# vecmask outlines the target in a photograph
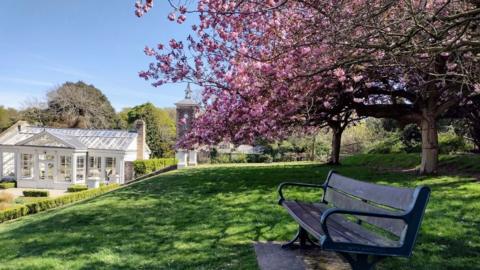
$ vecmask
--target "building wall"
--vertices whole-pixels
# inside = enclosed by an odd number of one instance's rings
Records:
[[[192,126],[192,124],[195,114],[195,107],[189,106],[191,107],[177,107],[176,112],[176,117],[177,117],[176,121],[177,139],[181,138],[182,137],[189,131]],[[185,119],[187,121],[184,123],[182,123],[181,119]]]

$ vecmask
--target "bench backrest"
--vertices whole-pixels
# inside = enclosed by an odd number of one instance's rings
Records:
[[[331,170],[327,178],[325,191],[323,201],[339,208],[369,212],[376,212],[390,214],[408,214],[409,218],[406,223],[402,220],[397,220],[381,218],[361,216],[357,216],[358,219],[385,230],[399,237],[402,243],[413,246],[429,196],[429,189],[424,187],[419,187],[414,189],[381,185],[364,182],[343,176]]]

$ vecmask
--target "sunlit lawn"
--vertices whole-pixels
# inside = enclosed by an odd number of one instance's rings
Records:
[[[116,191],[86,202],[20,219],[0,225],[0,269],[257,269],[252,243],[261,240],[283,241],[292,237],[296,228],[295,224],[277,203],[276,187],[282,181],[293,180],[322,183],[330,167],[306,163],[297,164],[208,166],[172,172]],[[413,186],[424,183],[432,188],[432,196],[414,255],[411,259],[389,259],[379,265],[379,269],[480,269],[480,183],[470,176],[441,176],[418,179],[413,173],[401,172],[400,167],[413,167],[418,160],[413,156],[400,156],[361,156],[348,159],[343,166],[336,168],[340,172],[360,179],[396,185]],[[306,194],[305,199],[316,199],[319,194]],[[303,196],[295,191],[290,196]]]

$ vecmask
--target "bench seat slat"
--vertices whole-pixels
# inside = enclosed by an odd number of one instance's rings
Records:
[[[404,210],[408,210],[413,202],[414,193],[414,189],[396,187],[374,184],[356,180],[334,173],[332,173],[329,180],[328,185],[330,187],[369,201],[394,208]]]
[[[339,215],[334,215],[329,218],[327,225],[330,236],[334,242],[352,243],[375,246],[390,247],[397,247],[399,243],[388,239],[362,228],[362,226],[352,222]],[[329,208],[326,204],[318,203],[308,203],[296,201],[284,201],[282,204],[294,219],[306,230],[313,236],[318,239],[325,235],[321,227],[320,220],[322,213]]]
[[[363,201],[357,198],[349,196],[332,188],[328,188],[325,194],[325,200],[330,204],[332,204],[336,207],[344,209],[361,211],[368,212],[373,212],[385,214],[394,214],[399,212],[390,211],[384,208],[378,207]],[[406,226],[405,222],[401,220],[395,220],[391,219],[381,218],[366,216],[356,216],[360,219],[373,225],[377,226],[390,232],[397,236],[401,236]]]

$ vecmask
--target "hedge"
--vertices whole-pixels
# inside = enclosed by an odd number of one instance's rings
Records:
[[[67,188],[67,191],[70,192],[78,192],[83,191],[88,189],[89,188],[85,185],[76,184],[78,185],[73,185]]]
[[[177,160],[173,158],[157,158],[159,159],[138,160],[133,162],[134,171],[136,177],[151,173],[166,167],[172,166],[177,164]]]
[[[14,182],[0,182],[0,189],[16,188],[15,187],[16,183]]]
[[[9,208],[0,212],[0,223],[5,221],[14,219],[31,214],[37,213],[43,211],[65,205],[69,204],[73,202],[94,197],[115,189],[120,186],[117,184],[112,184],[104,186],[95,189],[91,189],[79,192],[71,193],[60,197],[54,198],[47,198],[43,200],[28,203],[24,205],[20,205]]]
[[[48,197],[49,195],[49,191],[43,190],[24,190],[23,193],[24,196],[27,197]]]

